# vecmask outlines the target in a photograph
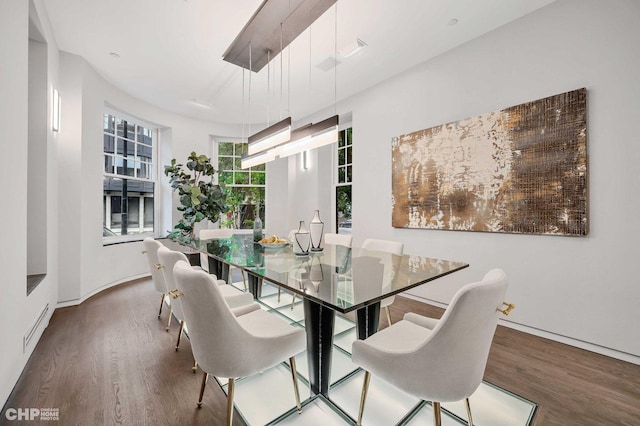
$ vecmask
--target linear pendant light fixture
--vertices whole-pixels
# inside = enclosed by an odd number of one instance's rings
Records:
[[[288,117],[253,135],[248,138],[248,154],[251,155],[274,147],[290,140],[291,136],[291,117]]]
[[[253,135],[248,138],[248,152],[241,155],[241,168],[245,169],[251,167],[275,160],[277,153],[276,147],[290,140],[291,134],[291,116]]]
[[[319,17],[334,4],[337,0],[265,0],[224,54],[223,59],[249,70],[256,72],[269,63],[271,54],[282,54],[282,49],[287,46]],[[244,169],[271,161],[278,157],[285,157],[336,142],[338,138],[338,115],[317,123],[291,131],[291,117],[286,118],[249,137],[247,154],[242,154],[240,166]],[[254,63],[252,56],[252,45],[256,47],[257,58]],[[279,45],[276,36],[278,27],[280,36]],[[337,33],[337,7],[336,9],[336,35]]]
[[[281,145],[277,150],[278,154],[281,158],[285,157],[333,143],[338,140],[338,131],[339,117],[336,115],[320,122],[297,129],[292,132],[291,139],[288,143]]]
[[[272,161],[277,157],[283,158],[323,146],[334,143],[338,140],[338,131],[339,117],[336,115],[317,123],[306,125],[291,132],[291,140],[282,143],[276,146],[270,148],[266,148],[253,154],[243,154],[241,161],[241,167],[246,168]]]
[[[266,163],[275,160],[276,156],[276,153],[274,149],[266,151],[257,153],[252,155],[242,154],[241,161],[241,168],[244,169]]]

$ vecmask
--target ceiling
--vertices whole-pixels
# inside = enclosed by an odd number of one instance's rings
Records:
[[[221,123],[271,123],[290,115],[295,121],[352,95],[548,4],[553,0],[340,0],[324,14],[286,48],[282,57],[278,56],[257,74],[244,71],[244,92],[242,68],[222,60],[222,55],[264,0],[48,0],[44,2],[59,49],[81,56],[110,83],[133,96],[167,110],[190,117]],[[368,45],[359,53],[335,66],[336,44],[338,58],[358,37]]]

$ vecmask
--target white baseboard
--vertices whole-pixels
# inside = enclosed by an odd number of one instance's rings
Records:
[[[558,342],[603,355],[638,365],[640,365],[640,356],[635,355],[595,344],[566,336],[529,326],[504,319],[499,319],[499,325]],[[434,306],[445,309],[448,305],[440,302],[406,293],[398,296],[404,297]]]
[[[82,303],[93,296],[101,292],[117,285],[133,281],[137,279],[145,278],[150,277],[150,273],[144,273],[138,275],[132,276],[112,282],[92,291],[86,295],[80,298],[66,301],[59,301],[56,306],[56,309],[61,308],[80,305]]]

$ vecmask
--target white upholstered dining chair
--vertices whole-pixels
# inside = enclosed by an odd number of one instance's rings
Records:
[[[403,320],[363,340],[356,340],[352,346],[352,361],[365,370],[365,375],[357,424],[361,425],[370,377],[374,374],[394,386],[410,394],[433,403],[435,426],[441,425],[440,402],[465,400],[470,425],[473,425],[469,400],[482,381],[491,344],[497,324],[497,319],[500,312],[507,314],[512,308],[501,310],[508,284],[505,274],[501,269],[493,269],[487,273],[481,281],[466,285],[457,292],[440,320],[425,317],[412,313],[407,313]]]
[[[297,409],[301,411],[294,356],[306,349],[306,335],[304,330],[290,325],[278,317],[260,309],[259,304],[252,304],[255,310],[247,312],[240,316],[235,316],[219,291],[220,287],[214,284],[211,276],[201,271],[194,271],[184,261],[178,261],[174,267],[174,276],[189,327],[192,349],[196,360],[204,372],[198,403],[198,407],[202,406],[202,401],[208,375],[228,378],[227,425],[232,425],[235,378],[249,376],[274,366],[289,358]]]
[[[148,237],[143,240],[143,244],[145,249],[143,252],[146,256],[155,290],[162,295],[160,307],[158,315],[158,319],[160,319],[167,294],[167,288],[158,258],[158,251],[163,245],[151,237]],[[171,320],[171,311],[170,311],[166,329],[168,332]]]
[[[179,348],[181,337],[185,326],[184,315],[181,300],[174,295],[177,288],[173,275],[173,268],[178,261],[183,261],[188,264],[188,259],[184,253],[171,250],[162,245],[157,252],[158,259],[163,274],[165,283],[167,287],[167,293],[172,297],[171,302],[172,312],[180,323],[180,327],[175,348],[176,352]],[[222,280],[217,280],[212,276],[216,285],[220,286],[221,293],[231,308],[236,308],[251,304],[253,303],[253,298],[251,294],[242,292],[234,287],[228,285]]]
[[[352,236],[350,235],[330,233],[326,233],[324,236],[324,245],[341,245],[347,247],[351,247],[352,243]]]
[[[204,240],[218,238],[231,238],[234,233],[234,229],[220,228],[218,229],[204,229],[200,230],[198,236],[200,240]],[[201,262],[202,268],[208,271],[208,258],[205,254],[201,254]],[[244,290],[247,291],[247,282],[244,270],[240,268],[237,268],[240,272],[243,280]],[[231,279],[231,270],[237,267],[229,264],[229,283],[232,284]]]
[[[362,248],[372,251],[376,251],[385,252],[397,255],[402,255],[404,246],[403,243],[399,242],[376,239],[366,239],[363,243]],[[391,321],[389,307],[395,300],[395,296],[391,296],[382,300],[381,299],[380,307],[385,309],[385,310],[389,327],[391,325]]]

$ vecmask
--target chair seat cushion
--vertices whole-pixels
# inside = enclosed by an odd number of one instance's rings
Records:
[[[236,318],[242,327],[255,337],[268,338],[276,337],[293,333],[299,333],[304,335],[304,329],[295,327],[282,320],[282,319],[275,315],[270,314],[265,311],[260,309],[238,317]]]
[[[251,335],[255,343],[252,351],[239,351],[235,356],[235,362],[234,375],[239,376],[247,376],[264,370],[278,364],[287,358],[292,357],[306,349],[306,334],[304,329],[292,326],[277,316],[260,309],[237,317],[237,321],[246,332]]]
[[[403,319],[426,328],[433,330],[440,320],[420,315],[415,313],[409,312],[404,315]]]
[[[253,302],[245,305],[239,306],[231,309],[232,312],[236,317],[261,309],[260,305],[257,303]]]
[[[245,293],[232,286],[228,285],[221,285],[218,287],[222,295],[227,302],[230,308],[234,308],[245,305],[253,303],[253,296],[249,293]]]
[[[424,343],[433,331],[429,329],[421,326],[409,321],[403,320],[394,324],[390,327],[384,329],[372,335],[364,341],[357,341],[353,344],[360,344],[369,346],[380,351],[401,353],[406,352],[411,352]]]

